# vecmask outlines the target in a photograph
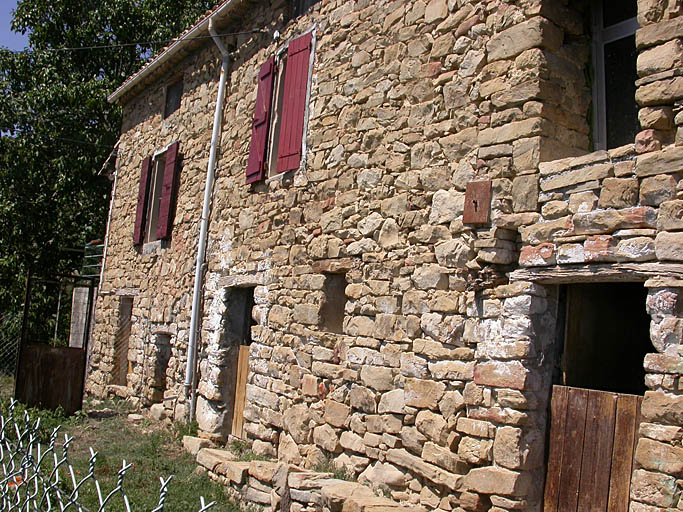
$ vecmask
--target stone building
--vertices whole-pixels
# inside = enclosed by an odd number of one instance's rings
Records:
[[[222,446],[232,435],[249,440],[254,452],[308,468],[327,457],[403,502],[445,511],[588,510],[683,511],[683,318],[683,2],[679,0],[568,1],[564,0],[225,0],[113,93],[124,114],[87,389],[95,397],[116,393],[175,418],[197,417],[200,435]],[[219,97],[221,66],[227,71],[224,99]],[[215,107],[222,116],[213,132]],[[207,36],[210,24],[220,43]]]

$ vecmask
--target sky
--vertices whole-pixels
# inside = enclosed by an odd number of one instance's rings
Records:
[[[11,13],[10,11],[16,7],[16,0],[0,0],[0,47],[6,47],[15,50],[21,50],[28,44],[26,36],[11,31],[10,27],[11,17]]]

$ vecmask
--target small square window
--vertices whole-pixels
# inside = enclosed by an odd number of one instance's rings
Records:
[[[176,111],[180,106],[182,96],[183,92],[183,80],[181,79],[167,86],[166,91],[164,114],[164,119],[168,117]]]

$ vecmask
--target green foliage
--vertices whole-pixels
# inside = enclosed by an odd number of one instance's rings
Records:
[[[335,465],[329,458],[325,458],[313,467],[313,471],[317,472],[326,473],[331,473],[335,479],[343,480],[348,481],[356,481],[355,475],[351,472],[345,467],[339,467]]]
[[[237,456],[237,461],[247,462],[257,460],[266,461],[271,460],[270,458],[262,455],[258,455],[253,452],[248,442],[240,440],[232,440],[228,446],[228,449]]]
[[[83,247],[87,242],[104,235],[110,183],[100,170],[111,153],[120,131],[122,110],[116,105],[110,105],[106,98],[126,77],[137,71],[148,57],[163,47],[166,43],[143,43],[158,40],[167,41],[182,31],[218,0],[83,0],[67,2],[59,0],[20,0],[14,12],[12,29],[29,35],[29,50],[19,53],[0,49],[0,176],[0,278],[0,311],[20,312],[23,298],[24,278],[29,261],[41,274],[70,273],[80,267],[82,255],[63,249]],[[34,298],[38,317],[46,318],[55,311],[50,292],[44,291]],[[61,48],[136,43],[129,46],[83,50],[56,51]]]

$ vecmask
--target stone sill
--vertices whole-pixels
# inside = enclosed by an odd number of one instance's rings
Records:
[[[163,249],[166,249],[170,247],[170,240],[155,240],[157,241],[148,242],[143,244],[141,252],[144,255],[155,254]]]

